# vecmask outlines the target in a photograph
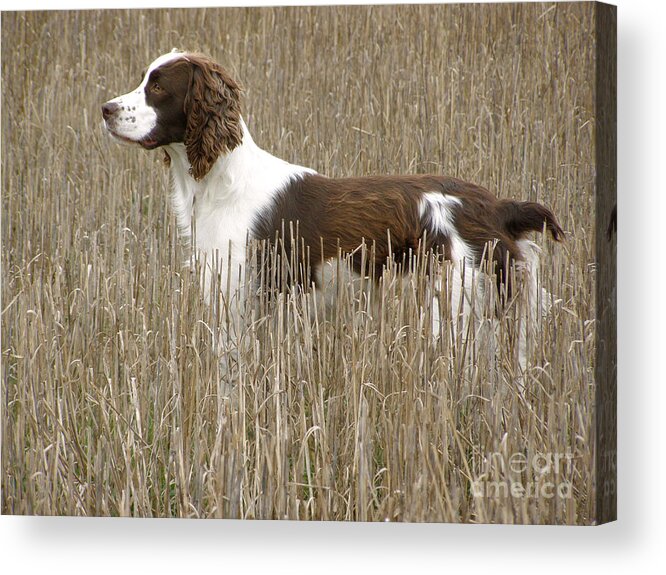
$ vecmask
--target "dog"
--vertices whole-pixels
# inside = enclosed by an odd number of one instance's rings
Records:
[[[352,256],[353,271],[379,278],[389,260],[399,261],[418,250],[435,250],[440,257],[451,262],[459,278],[454,287],[464,295],[455,300],[463,302],[482,261],[488,260],[499,291],[510,294],[511,269],[521,269],[535,301],[538,249],[528,238],[529,233],[548,231],[555,241],[561,241],[565,235],[551,209],[535,202],[500,199],[479,185],[440,175],[409,175],[330,178],[308,168],[279,159],[256,145],[241,114],[241,87],[224,68],[203,54],[174,51],[158,58],[149,65],[136,89],[102,104],[104,127],[114,139],[150,150],[161,148],[170,167],[172,182],[172,202],[181,233],[192,242],[197,257],[210,263],[218,259],[228,264],[214,268],[223,275],[219,285],[229,285],[232,293],[243,276],[248,240],[274,241],[280,235],[287,255],[300,246],[306,272],[293,280],[323,288],[326,265],[343,253],[354,254],[361,244],[372,245],[371,258]],[[298,240],[284,236],[285,223],[298,222]],[[211,272],[203,279],[206,296],[211,298]]]

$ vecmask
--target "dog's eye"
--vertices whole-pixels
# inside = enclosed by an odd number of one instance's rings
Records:
[[[163,88],[156,82],[153,82],[150,87],[151,92],[158,94],[163,92]]]

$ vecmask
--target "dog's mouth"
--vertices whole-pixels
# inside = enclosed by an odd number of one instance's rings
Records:
[[[159,146],[159,142],[155,139],[151,138],[148,136],[137,140],[117,133],[105,123],[106,130],[113,138],[122,143],[133,144],[137,144],[145,149],[150,150],[157,148]]]
[[[144,148],[150,150],[155,149],[159,144],[157,140],[149,138],[145,138],[137,142]]]

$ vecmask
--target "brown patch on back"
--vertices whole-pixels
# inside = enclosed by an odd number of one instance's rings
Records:
[[[415,253],[425,233],[418,209],[419,200],[423,192],[428,191],[428,182],[421,177],[376,177],[333,179],[318,175],[307,175],[291,182],[278,196],[271,210],[256,220],[253,234],[260,239],[273,240],[285,222],[298,222],[298,233],[304,244],[310,247],[310,260],[306,266],[309,270],[321,260],[337,257],[339,249],[343,254],[353,252],[364,242],[374,256],[373,260],[367,262],[366,269],[362,269],[360,253],[352,257],[355,270],[360,273],[374,272],[378,278],[389,257],[399,262],[410,250]],[[288,238],[283,238],[288,255],[294,249]],[[433,238],[428,238],[429,248],[434,244]],[[314,281],[311,274],[305,281]]]
[[[379,278],[389,257],[397,262],[420,249],[427,251],[433,249],[447,259],[451,259],[451,241],[445,234],[432,229],[428,215],[421,216],[419,209],[424,194],[434,192],[459,198],[463,205],[452,209],[454,224],[459,236],[472,248],[477,264],[491,242],[494,246],[493,253],[485,256],[491,261],[500,286],[508,281],[510,260],[523,259],[516,242],[529,230],[541,231],[545,222],[552,225],[557,240],[561,231],[550,211],[538,204],[498,199],[482,187],[452,178],[426,175],[406,176],[381,176],[334,179],[318,175],[307,175],[289,183],[279,195],[271,209],[256,220],[253,231],[255,237],[272,241],[282,229],[289,230],[289,222],[298,222],[299,240],[311,249],[305,267],[311,270],[322,259],[337,257],[339,251],[352,254],[364,241],[375,258],[362,270],[360,257],[353,257],[354,269],[361,274],[374,269],[375,277]],[[282,239],[288,256],[295,248],[288,237]],[[314,278],[311,272],[308,277],[297,280],[310,283]]]

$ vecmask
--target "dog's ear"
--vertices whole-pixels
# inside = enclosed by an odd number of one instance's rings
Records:
[[[184,142],[188,159],[191,165],[190,172],[194,179],[198,181],[206,175],[220,155],[228,153],[240,144],[242,137],[240,109],[240,87],[227,73],[222,67],[207,58],[199,56],[187,56],[193,68],[187,96],[184,103],[187,120]]]

